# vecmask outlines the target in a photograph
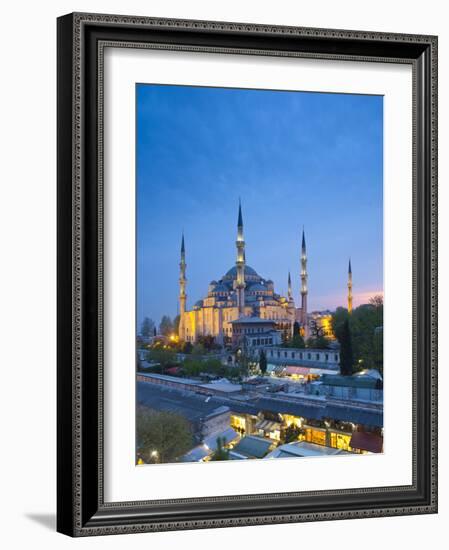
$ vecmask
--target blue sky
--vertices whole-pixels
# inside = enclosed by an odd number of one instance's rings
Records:
[[[348,258],[352,260],[354,304],[366,302],[369,296],[382,290],[383,257],[383,98],[379,96],[192,87],[139,84],[136,89],[137,143],[136,159],[137,187],[137,321],[148,315],[158,323],[163,314],[174,316],[178,311],[179,254],[181,234],[184,229],[186,245],[188,307],[206,294],[209,281],[221,278],[236,262],[235,240],[239,196],[242,202],[247,263],[262,276],[274,280],[276,292],[286,293],[288,271],[291,271],[295,302],[299,301],[299,260],[301,232],[305,226],[308,259],[309,287],[308,310],[332,308],[345,304]]]

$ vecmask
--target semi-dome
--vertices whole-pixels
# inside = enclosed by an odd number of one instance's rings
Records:
[[[268,291],[267,287],[263,284],[259,283],[253,283],[255,284],[251,284],[247,287],[248,291]]]
[[[212,292],[216,293],[217,292],[228,292],[229,290],[228,286],[222,283],[216,283],[213,289],[212,288]]]

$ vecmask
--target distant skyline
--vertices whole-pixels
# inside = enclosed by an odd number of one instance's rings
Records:
[[[139,325],[146,315],[158,323],[163,314],[173,317],[178,313],[179,259],[182,231],[185,235],[187,271],[187,309],[206,295],[210,281],[220,279],[235,263],[238,202],[241,197],[246,247],[246,262],[262,276],[273,280],[277,292],[286,296],[288,270],[291,274],[295,303],[299,306],[301,232],[305,228],[308,259],[308,311],[346,306],[348,260],[352,262],[354,307],[383,291],[383,98],[379,96],[232,89],[138,84],[136,88],[137,262],[137,320]]]

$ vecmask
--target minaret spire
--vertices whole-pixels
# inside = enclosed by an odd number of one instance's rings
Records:
[[[307,258],[305,237],[304,226],[303,228],[302,235],[301,258],[300,264],[301,264],[300,276],[301,278],[301,322],[304,329],[305,336],[308,337],[308,329],[307,306],[307,298],[308,294],[307,279],[308,279],[307,272]]]
[[[290,270],[288,273],[288,292],[287,294],[288,300],[290,303],[293,299],[292,290],[291,277]]]
[[[348,281],[347,285],[348,289],[348,294],[347,298],[348,302],[348,313],[351,314],[352,310],[353,295],[352,294],[352,273],[351,260],[349,257],[348,274]]]
[[[180,325],[180,329],[183,324],[182,319],[184,314],[186,310],[186,301],[187,297],[186,292],[186,286],[187,282],[186,275],[186,266],[187,268],[185,257],[185,248],[184,233],[182,233],[180,261],[179,268],[180,266],[180,274],[179,283],[180,287],[179,302],[179,309],[181,318]]]
[[[244,316],[245,296],[244,290],[245,288],[245,244],[243,232],[243,219],[240,198],[239,201],[239,205],[237,229],[237,239],[236,243],[237,251],[237,258],[236,262],[237,272],[237,278],[235,288],[236,288],[237,298],[238,313],[240,317]]]

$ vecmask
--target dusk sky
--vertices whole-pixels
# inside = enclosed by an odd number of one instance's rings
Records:
[[[308,262],[308,311],[346,306],[348,258],[352,261],[354,306],[367,302],[370,295],[383,292],[383,98],[376,96],[191,87],[138,84],[137,89],[137,319],[139,326],[143,317],[148,316],[158,323],[163,314],[173,317],[178,313],[179,275],[179,258],[182,230],[185,234],[187,273],[187,309],[206,295],[209,281],[220,279],[235,263],[238,202],[241,197],[246,247],[246,262],[263,277],[273,279],[277,293],[286,294],[288,270],[291,274],[295,303],[299,306],[301,231],[305,228]]]

